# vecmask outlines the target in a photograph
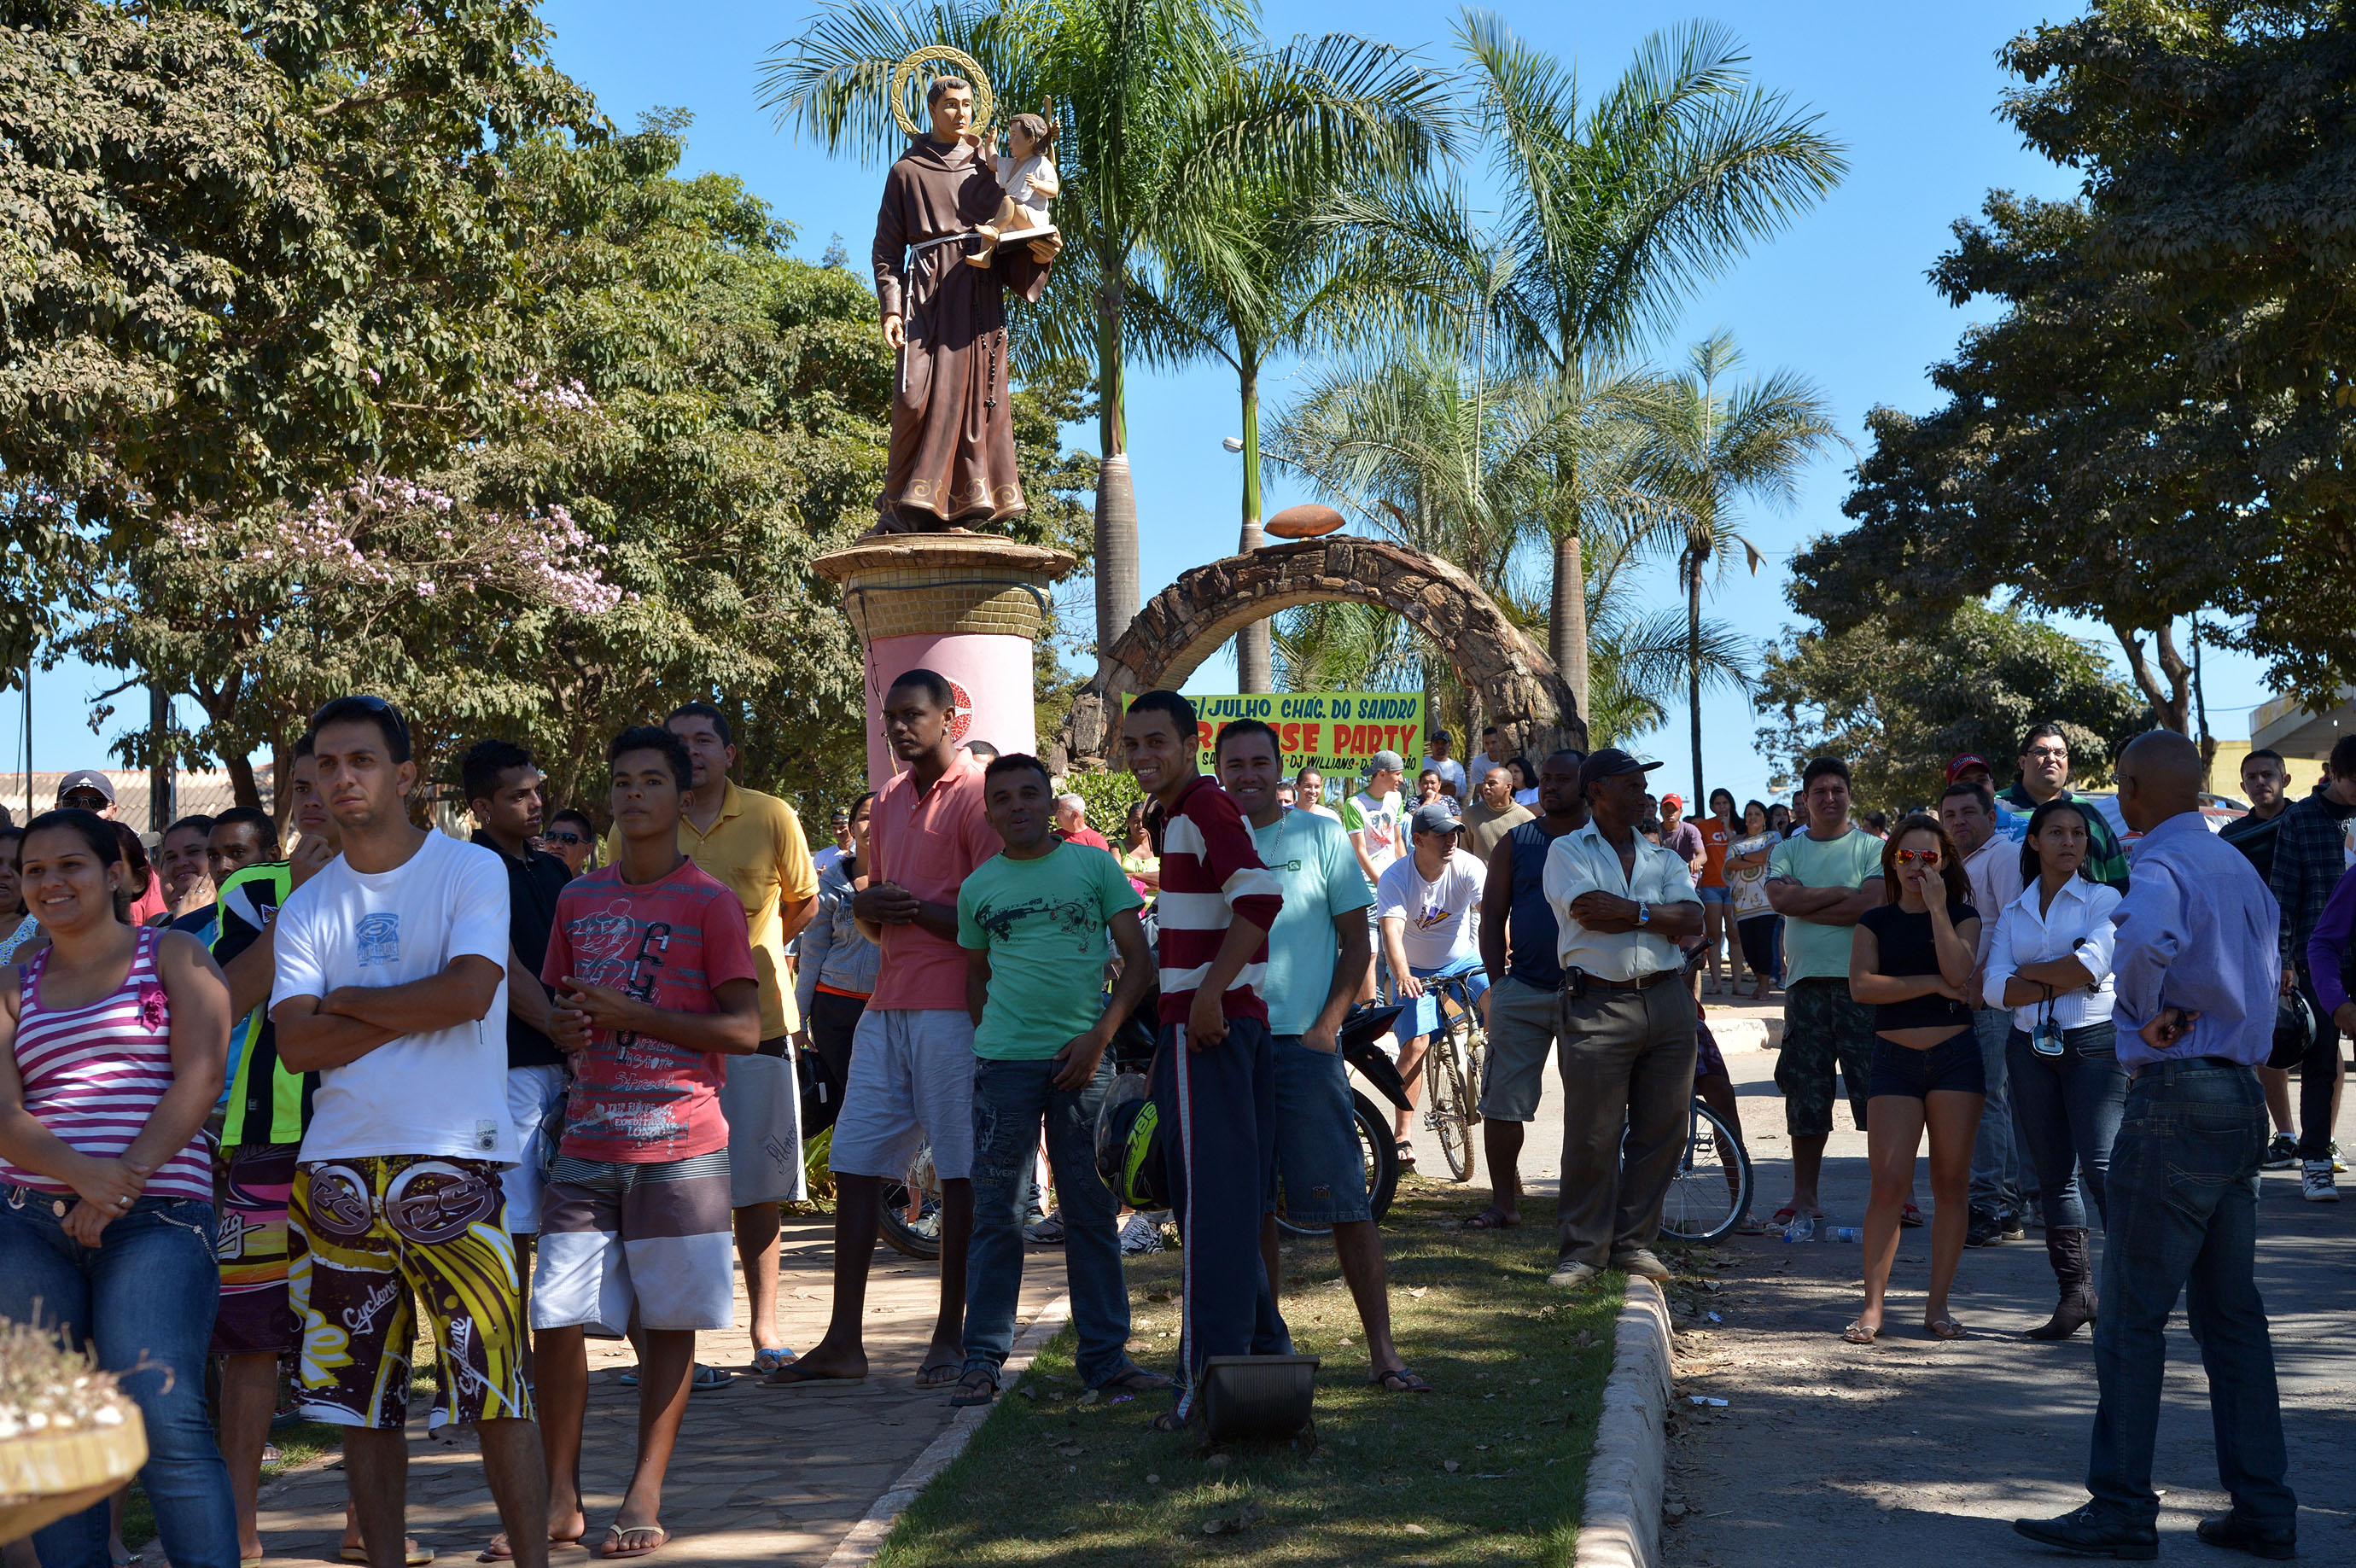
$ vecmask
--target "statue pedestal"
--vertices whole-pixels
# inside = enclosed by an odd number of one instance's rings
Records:
[[[869,781],[878,789],[898,771],[884,740],[880,709],[892,680],[911,668],[930,668],[953,683],[958,692],[958,740],[988,741],[1003,752],[1036,752],[1033,645],[1046,616],[1049,587],[1077,565],[1074,555],[988,535],[947,533],[880,536],[815,560],[816,570],[842,587],[842,603],[864,647]]]

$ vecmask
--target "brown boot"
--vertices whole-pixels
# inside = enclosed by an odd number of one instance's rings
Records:
[[[2048,1324],[2027,1331],[2027,1339],[2043,1341],[2057,1341],[2070,1338],[2083,1325],[2095,1320],[2097,1304],[2089,1252],[2090,1230],[2084,1227],[2051,1229],[2046,1237],[2050,1262],[2059,1283],[2059,1302]]]

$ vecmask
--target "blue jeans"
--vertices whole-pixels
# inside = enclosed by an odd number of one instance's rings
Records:
[[[72,1347],[94,1347],[99,1366],[114,1372],[142,1413],[150,1455],[138,1476],[153,1507],[165,1552],[177,1568],[238,1568],[238,1535],[228,1472],[208,1421],[204,1377],[220,1290],[212,1206],[190,1200],[144,1198],[106,1227],[95,1249],[67,1238],[52,1194],[0,1185],[0,1315],[63,1328]],[[109,1508],[103,1500],[34,1532],[33,1541],[45,1568],[109,1568]]]
[[[1358,1137],[1346,1061],[1339,1048],[1324,1052],[1305,1046],[1298,1034],[1273,1037],[1274,1120],[1277,1169],[1284,1189],[1288,1216],[1298,1222],[1326,1225],[1369,1221],[1373,1217],[1365,1186],[1365,1154]],[[1278,1193],[1272,1185],[1264,1196],[1264,1208],[1274,1213]]]
[[[1100,1061],[1095,1077],[1078,1092],[1056,1089],[1052,1081],[1059,1064],[1051,1060],[1011,1061],[977,1059],[972,1093],[974,1227],[968,1253],[967,1371],[984,1370],[995,1376],[1012,1349],[1023,1264],[1023,1228],[1043,1120],[1049,1162],[1065,1225],[1067,1286],[1078,1343],[1078,1368],[1085,1384],[1093,1388],[1132,1367],[1125,1350],[1131,1321],[1117,1230],[1118,1206],[1095,1168],[1094,1134],[1103,1100],[1115,1077],[1109,1059]]]
[[[1974,1213],[1993,1215],[2003,1210],[2020,1211],[2019,1166],[2007,1067],[2006,1043],[2011,1029],[2011,1013],[2002,1009],[1981,1009],[1973,1013],[1973,1027],[1980,1048],[1987,1083],[1986,1101],[1976,1136],[1969,1181],[1969,1203]]]
[[[2193,1058],[2140,1068],[2129,1084],[2109,1164],[2107,1231],[2094,1346],[2100,1392],[2086,1481],[2098,1512],[2147,1525],[2158,1518],[2151,1470],[2164,1374],[2166,1323],[2181,1294],[2208,1378],[2220,1478],[2238,1514],[2264,1529],[2292,1529],[2295,1517],[2267,1320],[2254,1278],[2259,1163],[2267,1141],[2268,1121],[2261,1089],[2252,1070]]]
[[[2115,1025],[2108,1020],[2063,1032],[2063,1055],[2047,1059],[2033,1052],[2027,1034],[2016,1028],[2008,1031],[2008,1058],[2014,1098],[2013,1114],[2036,1166],[2043,1218],[2049,1235],[2057,1228],[2084,1228],[2089,1224],[2085,1199],[2092,1198],[2096,1215],[2108,1224],[2107,1180],[2114,1142],[2120,1125],[2129,1080],[2116,1058]]]

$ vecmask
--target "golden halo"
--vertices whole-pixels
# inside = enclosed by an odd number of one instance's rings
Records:
[[[974,100],[972,123],[976,128],[991,125],[994,103],[988,80],[976,61],[969,56],[949,46],[938,45],[919,48],[894,67],[889,100],[894,118],[905,133],[913,139],[922,134],[906,109],[906,88],[909,77],[916,66],[934,60],[945,60],[958,68],[958,73],[972,84]]]

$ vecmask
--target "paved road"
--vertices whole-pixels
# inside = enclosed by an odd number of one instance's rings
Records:
[[[669,1469],[663,1513],[672,1534],[659,1562],[821,1565],[846,1532],[948,1424],[947,1391],[916,1391],[912,1381],[937,1302],[936,1268],[879,1251],[867,1307],[868,1381],[853,1388],[773,1390],[743,1373],[751,1355],[740,1276],[735,1331],[699,1336],[699,1359],[740,1371],[731,1387],[693,1399]],[[444,1442],[425,1433],[421,1399],[412,1427],[410,1531],[448,1563],[467,1563],[498,1528],[470,1436]],[[637,1393],[616,1381],[633,1358],[626,1343],[594,1340],[584,1480],[593,1543],[614,1516],[634,1456]],[[264,1494],[262,1523],[268,1564],[335,1562],[346,1493],[340,1469],[320,1468],[288,1477]],[[824,1330],[831,1263],[831,1221],[788,1221],[784,1235],[782,1326],[788,1343],[808,1349]],[[1061,1250],[1029,1248],[1021,1310],[1024,1322],[1064,1289]],[[556,1560],[581,1563],[589,1554],[575,1549]]]

